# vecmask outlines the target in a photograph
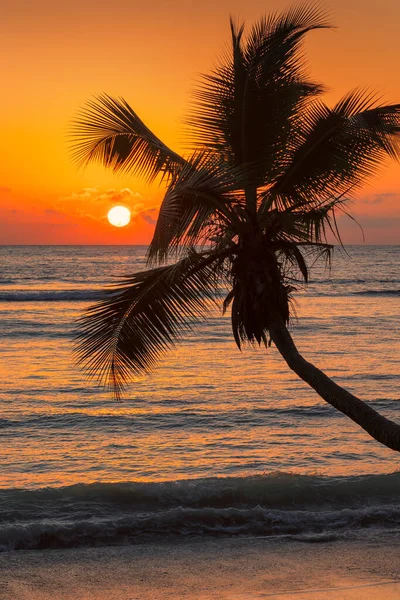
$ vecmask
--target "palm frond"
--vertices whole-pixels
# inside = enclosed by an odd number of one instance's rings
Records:
[[[330,197],[339,196],[349,188],[356,189],[375,174],[387,157],[399,157],[400,105],[377,105],[374,96],[368,91],[357,90],[348,94],[331,109],[321,102],[314,102],[304,113],[302,123],[297,132],[297,136],[288,152],[291,156],[284,172],[266,193],[275,197],[275,202],[281,208],[285,208],[302,199],[310,205],[313,201],[319,202]]]
[[[280,241],[272,243],[272,245],[280,263],[282,272],[285,280],[295,286],[300,283],[309,283],[311,268],[322,258],[328,266],[330,265],[334,246],[328,243],[306,242],[297,243],[290,241]]]
[[[346,207],[347,198],[339,197],[324,201],[307,203],[301,202],[281,211],[274,208],[259,213],[259,223],[263,227],[265,235],[272,241],[282,240],[308,244],[321,243],[325,244],[327,241],[327,232],[330,231],[339,242],[340,240],[340,235],[336,224],[335,213],[341,211],[347,214]]]
[[[195,135],[195,145],[201,145],[217,152],[236,165],[245,165],[248,171],[248,179],[251,184],[258,186],[273,178],[292,126],[291,121],[305,101],[321,92],[323,87],[308,80],[304,73],[304,61],[300,51],[302,40],[307,32],[329,26],[322,11],[303,4],[287,11],[255,23],[245,43],[242,38],[243,29],[232,30],[232,54],[210,75],[203,76],[200,86],[194,91],[194,105],[188,125]]]
[[[223,274],[223,264],[228,252],[198,254],[194,251],[176,264],[141,272],[125,278],[123,284],[106,292],[104,300],[91,307],[79,321],[78,328],[76,351],[78,362],[82,364],[89,375],[96,377],[114,391],[115,397],[120,397],[121,392],[131,375],[138,376],[145,374],[158,362],[159,357],[200,319],[205,317],[215,299],[215,292]]]
[[[98,162],[117,172],[127,172],[145,177],[150,183],[159,175],[170,177],[175,177],[186,163],[184,159],[165,145],[141,120],[124,99],[119,99],[103,94],[92,100],[82,109],[72,124],[70,137],[72,142],[71,147],[73,158],[79,166],[84,166],[91,162]]]
[[[280,250],[290,262],[298,268],[306,284],[309,280],[309,269],[303,254],[300,249],[296,244],[291,244],[290,247]]]
[[[153,238],[148,251],[149,263],[163,263],[172,255],[178,255],[203,242],[210,242],[210,238],[224,237],[225,241],[230,232],[233,238],[240,228],[240,205],[244,203],[240,189],[243,185],[243,173],[237,168],[232,167],[210,152],[198,152],[191,157],[176,179],[170,185],[162,202]]]

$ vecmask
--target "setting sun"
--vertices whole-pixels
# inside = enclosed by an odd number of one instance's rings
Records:
[[[131,216],[130,210],[123,206],[116,206],[109,210],[107,217],[110,224],[116,227],[123,227],[129,224]]]

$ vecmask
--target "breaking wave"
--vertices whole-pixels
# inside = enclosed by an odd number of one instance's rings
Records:
[[[400,289],[375,289],[371,290],[366,290],[354,292],[354,295],[368,295],[372,296],[381,295],[387,295],[392,296],[390,295],[400,296]]]
[[[87,301],[98,300],[105,296],[101,290],[79,290],[40,290],[36,291],[32,290],[26,291],[12,291],[4,290],[0,292],[0,302],[59,302],[82,301]]]
[[[214,536],[251,535],[274,536],[333,536],[351,530],[370,528],[400,528],[400,473],[351,477],[335,477],[276,473],[267,475],[237,478],[214,478],[157,483],[107,483],[81,484],[60,488],[0,490],[0,548],[4,550],[33,549],[126,544],[149,540],[185,536],[207,535]]]

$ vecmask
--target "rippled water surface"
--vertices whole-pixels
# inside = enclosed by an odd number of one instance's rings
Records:
[[[19,488],[38,489],[111,482],[147,482],[158,486],[159,482],[221,477],[239,478],[261,476],[267,478],[278,472],[329,478],[387,474],[400,470],[399,456],[375,442],[347,418],[332,409],[290,371],[273,347],[238,351],[233,342],[228,318],[216,313],[170,353],[151,376],[131,385],[123,402],[118,404],[102,389],[87,381],[73,364],[71,339],[75,318],[97,297],[103,285],[122,275],[144,268],[145,247],[4,247],[0,248],[1,376],[0,405],[1,464],[0,485],[3,491]],[[298,294],[293,336],[304,356],[330,374],[338,383],[368,401],[382,413],[400,422],[399,369],[400,247],[351,247],[335,256],[331,273],[321,267],[314,270],[312,283]],[[391,496],[400,493],[399,479],[392,480]]]
[[[101,389],[86,380],[72,362],[70,340],[75,319],[105,284],[122,273],[134,272],[144,266],[145,247],[2,247],[0,299],[2,348],[1,363],[2,386],[0,427],[3,440],[1,486],[37,486],[96,481],[161,480],[214,475],[233,475],[283,470],[326,473],[361,473],[393,471],[398,465],[397,456],[372,441],[347,419],[334,411],[290,372],[274,348],[237,350],[230,335],[229,318],[215,314],[162,362],[161,367],[150,377],[132,385],[122,404],[116,402]],[[339,383],[377,406],[386,415],[400,419],[399,385],[399,319],[400,295],[399,247],[351,247],[348,255],[336,255],[331,273],[320,268],[309,287],[299,295],[294,337],[304,355],[331,374]]]

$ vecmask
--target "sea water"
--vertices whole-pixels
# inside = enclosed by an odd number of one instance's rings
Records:
[[[214,310],[207,322],[201,323],[161,361],[153,375],[130,384],[121,403],[94,382],[87,380],[72,359],[72,341],[77,318],[99,297],[105,285],[145,267],[145,246],[4,246],[0,250],[0,548],[7,550],[129,543],[150,538],[196,535],[240,535],[331,537],[376,527],[387,531],[400,528],[400,455],[378,444],[349,419],[330,407],[290,371],[274,347],[237,349],[231,335],[229,316]],[[335,252],[331,271],[315,265],[309,286],[298,291],[292,333],[300,351],[341,385],[367,402],[384,415],[400,422],[400,297],[400,246],[354,246]]]

